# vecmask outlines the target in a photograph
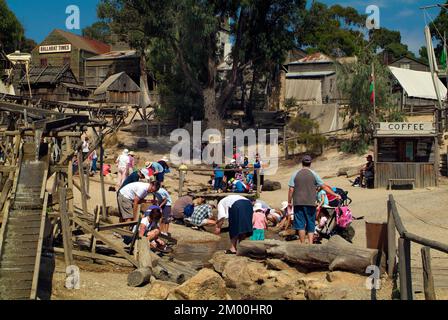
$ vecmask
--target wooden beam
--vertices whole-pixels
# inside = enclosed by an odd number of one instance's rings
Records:
[[[104,178],[104,173],[103,169],[104,165],[104,151],[103,138],[103,134],[101,131],[100,140],[100,184],[101,190],[103,215],[103,219],[107,219],[107,211],[106,196]]]
[[[410,241],[406,239],[400,237],[398,241],[399,268],[399,274],[400,290],[401,300],[413,300],[412,281],[411,264],[410,247]]]
[[[67,210],[66,197],[66,189],[60,186],[59,191],[59,200],[60,214],[63,239],[65,263],[66,267],[73,265],[72,244],[72,232],[70,226],[70,222]],[[61,186],[61,184],[58,185]]]
[[[388,208],[388,215],[387,228],[388,234],[387,232],[388,240],[388,256],[387,271],[389,278],[393,278],[393,274],[395,269],[396,263],[396,230],[393,215],[391,211],[391,208],[390,201],[387,202]]]
[[[88,212],[87,199],[87,193],[85,187],[84,174],[83,155],[81,151],[78,151],[78,169],[80,181],[80,188],[82,200],[82,206],[83,211],[86,216]]]
[[[49,193],[45,192],[43,203],[43,207],[41,214],[41,219],[39,237],[37,247],[37,252],[32,284],[30,299],[35,300],[37,296],[37,292],[39,276],[40,267],[41,261],[42,249],[44,238],[45,227],[48,201],[48,194]]]
[[[130,262],[137,268],[139,267],[138,262],[122,248],[117,245],[107,238],[95,230],[87,224],[78,218],[73,217],[73,221],[83,229],[87,232],[96,235],[94,236],[108,245],[108,246],[114,250],[119,254],[125,258]]]
[[[436,300],[436,297],[434,284],[434,280],[432,272],[431,263],[430,248],[428,247],[422,247],[421,250],[422,261],[423,271],[423,281],[425,297],[426,300]]]
[[[101,260],[113,263],[120,265],[125,265],[130,267],[134,267],[134,265],[127,260],[122,258],[112,257],[95,253],[73,250],[72,252],[73,256],[76,256],[85,258],[89,258],[95,260]],[[64,254],[64,251],[65,252],[63,248],[58,248],[54,247],[54,252],[58,254]]]
[[[125,223],[113,224],[109,225],[105,225],[99,226],[98,231],[105,231],[110,230],[119,229],[127,227],[134,226],[138,224],[138,222],[127,222]]]

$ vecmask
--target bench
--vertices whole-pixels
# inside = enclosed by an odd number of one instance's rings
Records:
[[[397,182],[407,182],[412,184],[413,189],[415,189],[415,179],[389,179],[388,191],[389,190],[391,190],[393,185]]]

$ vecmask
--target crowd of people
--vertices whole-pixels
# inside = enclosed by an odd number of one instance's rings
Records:
[[[227,193],[231,192],[238,193],[250,193],[256,190],[259,180],[260,184],[260,192],[262,191],[264,182],[264,171],[265,165],[261,159],[259,154],[256,154],[255,158],[251,163],[246,155],[243,157],[236,147],[233,150],[233,156],[231,162],[224,166],[213,164],[213,174],[211,177],[210,184],[214,193]],[[260,177],[258,180],[258,174]]]

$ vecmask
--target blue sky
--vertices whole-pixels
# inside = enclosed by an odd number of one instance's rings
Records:
[[[65,13],[66,7],[73,4],[77,5],[80,9],[81,17],[81,28],[89,25],[96,21],[96,6],[100,0],[20,0],[7,0],[8,5],[14,12],[25,28],[27,37],[31,38],[38,42],[42,41],[51,31],[56,28],[65,29],[65,21],[67,17]],[[380,13],[381,25],[390,29],[399,30],[402,35],[402,42],[408,45],[411,50],[418,54],[418,50],[424,43],[424,36],[423,31],[425,24],[425,18],[423,12],[419,7],[444,2],[444,0],[336,0],[319,0],[327,4],[339,4],[345,6],[351,6],[363,13],[368,5],[376,5],[381,9]],[[439,8],[427,10],[427,12],[434,18],[439,14]]]

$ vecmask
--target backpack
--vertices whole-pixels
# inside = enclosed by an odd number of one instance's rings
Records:
[[[191,217],[194,212],[194,205],[190,204],[189,204],[184,208],[184,217],[189,218]]]
[[[352,212],[351,212],[350,208],[346,206],[341,206],[343,207],[338,207],[335,209],[337,226],[344,229],[348,227],[349,227],[353,220]]]

